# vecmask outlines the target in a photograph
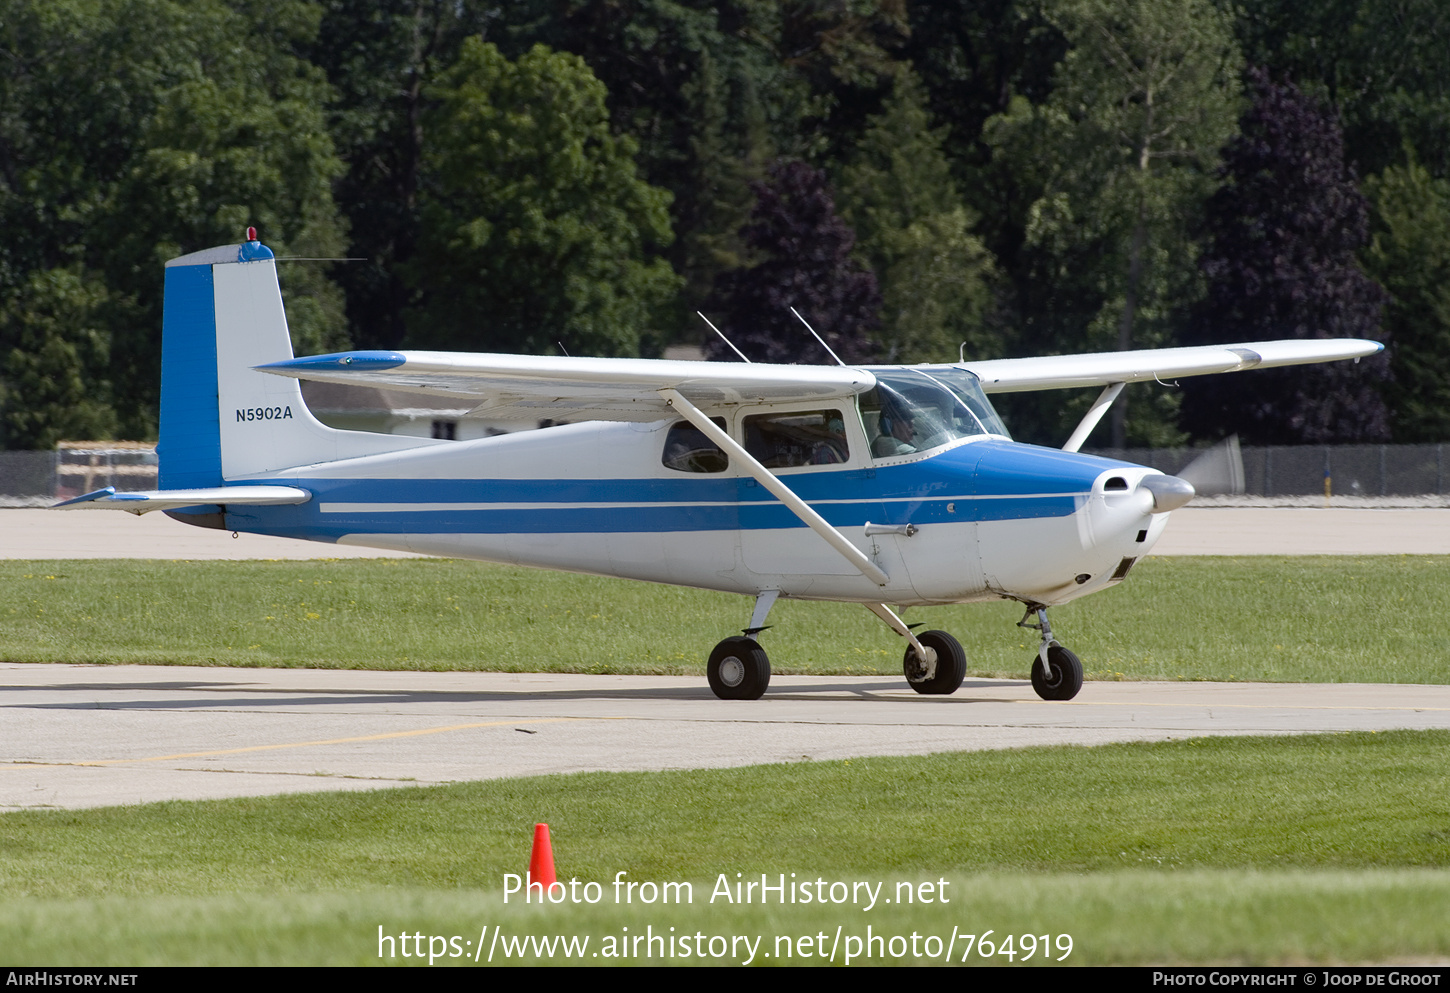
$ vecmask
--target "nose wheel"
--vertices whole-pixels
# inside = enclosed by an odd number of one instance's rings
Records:
[[[1045,607],[1029,604],[1018,626],[1038,630],[1041,635],[1041,643],[1031,671],[1031,679],[1034,690],[1042,699],[1063,701],[1073,699],[1081,689],[1083,681],[1082,663],[1076,654],[1061,645],[1053,638]],[[1036,612],[1038,624],[1029,623],[1029,619]]]
[[[1046,700],[1070,700],[1080,691],[1083,680],[1083,671],[1080,659],[1072,652],[1053,641],[1047,649],[1045,666],[1042,656],[1034,660],[1031,675],[1033,688],[1040,697]]]

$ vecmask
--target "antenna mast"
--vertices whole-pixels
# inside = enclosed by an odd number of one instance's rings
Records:
[[[815,330],[799,313],[792,305],[790,309],[793,315],[804,324],[811,333],[822,346],[838,364],[844,367],[846,365]]]
[[[697,311],[697,314],[744,362],[748,364],[751,362],[725,335],[721,330],[717,327],[701,312]]]

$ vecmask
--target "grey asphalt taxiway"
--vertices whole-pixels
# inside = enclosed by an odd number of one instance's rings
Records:
[[[699,678],[478,673],[443,673],[12,664],[0,669],[0,809],[97,806],[151,801],[398,786],[589,770],[662,770],[1057,744],[1093,744],[1206,735],[1450,727],[1450,686],[1163,683],[1089,683],[1074,702],[1039,701],[1026,681],[970,680],[952,697],[921,697],[893,677],[777,677],[765,699],[749,702],[717,701]]]
[[[1057,744],[1094,744],[1226,734],[1267,734],[1402,728],[1450,728],[1450,686],[1090,682],[1073,702],[1041,702],[1025,680],[970,680],[952,697],[918,697],[897,677],[776,677],[762,701],[716,701],[700,678],[566,675],[0,664],[0,809],[72,808],[157,801],[377,788],[551,773],[678,769]],[[1450,510],[1395,511],[1307,511],[1179,510],[1157,551],[1201,554],[1450,552]],[[127,549],[134,558],[283,558],[376,553],[245,536],[238,540],[156,518],[0,510],[0,558],[86,558]]]

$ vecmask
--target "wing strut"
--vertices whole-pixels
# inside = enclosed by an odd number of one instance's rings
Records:
[[[1062,447],[1063,451],[1078,452],[1082,445],[1124,388],[1125,382],[1118,382],[1107,385],[1074,430],[1068,441]]]
[[[818,534],[865,576],[880,586],[888,585],[889,577],[839,531],[827,522],[740,445],[676,390],[668,388],[658,390],[660,396],[692,424],[747,469],[754,479],[774,495],[805,524]]]

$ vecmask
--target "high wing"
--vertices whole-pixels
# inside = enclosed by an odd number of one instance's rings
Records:
[[[660,390],[676,390],[697,406],[708,408],[755,402],[841,399],[871,390],[877,381],[869,369],[829,366],[443,352],[356,351],[299,358],[256,366],[259,371],[292,378],[346,384],[364,384],[411,392],[468,398],[475,402],[473,413],[505,418],[555,417],[648,421],[670,416],[671,410]],[[965,362],[961,365],[978,376],[986,393],[1101,386],[1358,358],[1381,352],[1383,344],[1362,339],[1298,339],[1290,340]]]
[[[1276,367],[1366,357],[1384,349],[1380,342],[1357,339],[1295,339],[1233,344],[976,361],[963,364],[980,378],[983,390],[988,393],[1099,386]]]
[[[793,366],[716,362],[437,352],[358,351],[307,357],[256,366],[258,371],[300,379],[348,384],[364,384],[420,393],[464,397],[475,401],[474,413],[505,419],[554,418],[645,421],[667,418],[674,412],[660,390],[675,390],[697,407],[712,408],[742,403],[840,399],[870,390],[877,382],[868,370],[835,366]]]

